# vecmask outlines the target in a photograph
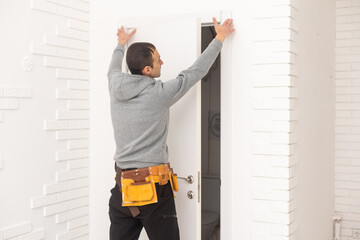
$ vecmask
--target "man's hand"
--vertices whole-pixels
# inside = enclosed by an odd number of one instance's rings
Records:
[[[125,45],[128,40],[135,34],[136,30],[137,29],[132,30],[132,32],[128,34],[127,34],[124,27],[122,26],[119,30],[118,28],[117,34],[118,40],[118,44],[120,44]]]
[[[233,29],[233,20],[231,19],[227,19],[222,23],[224,24],[218,25],[217,21],[215,17],[213,17],[213,21],[216,33],[217,33],[216,38],[220,40],[221,42],[225,42],[224,41],[231,33],[235,31],[235,29]]]

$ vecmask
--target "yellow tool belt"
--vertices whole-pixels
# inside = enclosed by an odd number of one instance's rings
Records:
[[[173,173],[173,171],[169,164],[164,164],[151,167],[137,169],[125,171],[123,171],[119,168],[116,168],[117,172],[115,179],[119,186],[122,193],[122,206],[127,207],[138,206],[142,206],[158,202],[156,191],[155,183],[159,183],[159,185],[164,185],[170,182],[173,192],[178,190],[177,175]]]

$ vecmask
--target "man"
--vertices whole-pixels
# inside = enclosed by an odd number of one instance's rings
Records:
[[[204,77],[212,65],[220,51],[224,40],[234,31],[232,19],[228,19],[220,26],[213,17],[216,36],[206,49],[191,67],[183,71],[174,79],[164,82],[153,79],[160,76],[163,63],[155,46],[149,43],[135,43],[128,47],[126,61],[131,74],[121,72],[121,65],[124,54],[124,46],[137,30],[127,34],[122,26],[118,31],[118,45],[114,51],[108,74],[112,119],[116,144],[116,152],[114,158],[116,165],[116,186],[111,190],[112,194],[109,203],[109,214],[111,222],[110,235],[110,240],[129,240],[138,239],[143,226],[150,240],[174,240],[180,238],[173,194],[173,190],[176,190],[176,178],[168,164],[168,151],[166,139],[168,133],[169,109],[176,102],[199,80]]]

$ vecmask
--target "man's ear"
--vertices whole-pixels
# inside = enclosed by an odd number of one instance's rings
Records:
[[[143,75],[148,76],[151,72],[151,67],[150,66],[146,66],[143,70],[143,72],[142,70]]]

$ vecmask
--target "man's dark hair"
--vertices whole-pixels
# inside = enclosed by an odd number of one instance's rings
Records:
[[[155,47],[153,44],[146,42],[138,42],[130,45],[127,51],[126,60],[129,69],[132,74],[137,74],[142,75],[142,70],[147,66],[153,67],[153,58],[152,54],[154,53]]]

